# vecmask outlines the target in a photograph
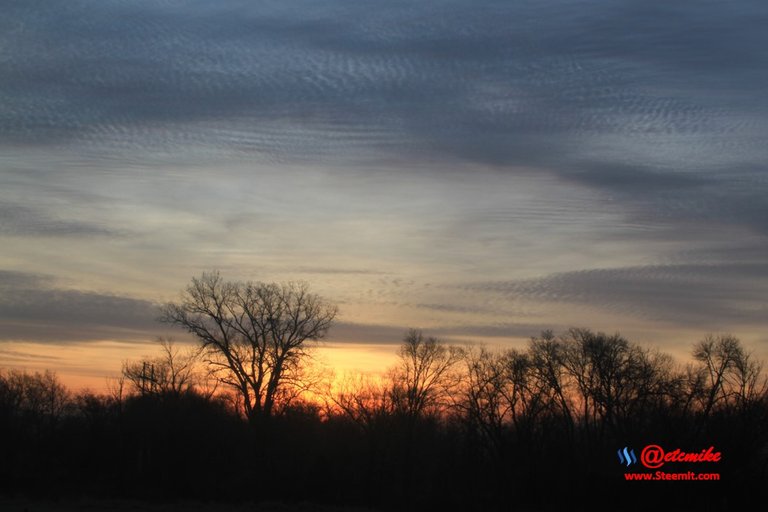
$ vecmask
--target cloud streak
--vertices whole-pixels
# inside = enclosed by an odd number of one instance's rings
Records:
[[[88,236],[111,235],[118,234],[111,230],[93,223],[71,220],[60,219],[35,209],[18,205],[0,205],[0,235],[41,236]]]
[[[488,291],[504,297],[546,303],[562,303],[596,308],[617,314],[635,316],[646,320],[674,324],[694,325],[709,329],[730,329],[736,326],[762,326],[767,312],[764,300],[768,287],[768,265],[761,263],[736,263],[732,264],[704,265],[700,264],[660,265],[606,269],[594,269],[553,274],[542,278],[516,281],[490,282],[468,285],[468,289]]]
[[[58,288],[51,277],[3,270],[0,274],[0,336],[1,340],[66,342],[110,339],[115,336],[126,337],[133,339],[151,339],[159,329],[155,319],[158,315],[157,305],[148,301],[108,294]]]

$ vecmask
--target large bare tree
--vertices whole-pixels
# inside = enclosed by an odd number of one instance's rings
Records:
[[[225,281],[217,271],[193,279],[182,295],[180,302],[170,302],[163,307],[161,319],[168,323],[180,326],[196,336],[207,354],[209,363],[221,382],[236,391],[245,413],[252,422],[271,416],[282,397],[290,395],[287,391],[300,384],[300,372],[307,355],[307,340],[315,341],[324,338],[337,313],[337,307],[314,293],[310,293],[307,283],[274,283]]]

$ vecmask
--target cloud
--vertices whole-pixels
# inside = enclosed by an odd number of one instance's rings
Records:
[[[479,338],[498,338],[503,339],[518,338],[527,339],[533,336],[539,335],[542,331],[550,329],[562,329],[565,327],[555,323],[551,324],[527,323],[499,322],[492,325],[485,324],[465,325],[454,325],[425,330],[427,334],[439,337],[452,338],[458,338],[472,342],[474,337]]]
[[[115,235],[115,231],[93,223],[74,220],[68,220],[57,218],[40,210],[24,206],[0,204],[0,235],[23,236],[92,236]]]
[[[47,276],[6,271],[0,271],[0,339],[19,341],[84,341],[120,338],[125,339],[149,339],[155,336],[160,327],[155,320],[158,314],[157,305],[148,301],[115,295],[57,288],[54,280]]]
[[[617,314],[633,316],[647,320],[719,330],[763,324],[766,313],[764,298],[768,288],[768,265],[761,263],[735,263],[731,264],[687,264],[642,266],[605,269],[592,269],[572,272],[556,273],[542,278],[525,280],[478,283],[467,286],[472,290],[482,290],[509,298],[547,303],[562,303],[591,307]]]
[[[339,275],[366,275],[377,276],[389,274],[389,272],[371,269],[353,268],[345,268],[341,267],[337,268],[327,267],[299,267],[290,269],[291,272],[301,274]]]
[[[9,292],[14,289],[19,289],[35,287],[49,286],[53,281],[52,276],[24,272],[12,271],[0,269],[0,289]]]
[[[699,190],[704,186],[712,183],[705,176],[679,173],[672,170],[665,172],[655,169],[650,169],[641,165],[630,165],[619,162],[589,162],[580,169],[568,174],[567,177],[578,183],[612,192],[616,192],[630,197],[639,194],[657,194],[667,192],[678,194],[682,192]]]
[[[279,152],[293,137],[318,136],[324,130],[333,135],[319,145],[337,138],[350,145],[370,131],[365,141],[394,136],[400,144],[414,137],[438,150],[507,162],[527,156],[512,135],[535,143],[541,159],[560,135],[608,130],[683,133],[717,130],[729,113],[695,101],[708,98],[723,65],[742,75],[754,75],[764,56],[748,49],[768,39],[748,16],[723,7],[697,9],[700,30],[691,27],[688,10],[656,4],[588,2],[575,7],[567,2],[545,9],[524,4],[502,6],[455,2],[449,10],[426,4],[368,9],[354,2],[332,1],[322,7],[303,1],[291,10],[268,2],[257,10],[247,3],[193,4],[177,10],[147,2],[56,6],[41,12],[12,7],[6,15],[8,53],[5,88],[13,101],[5,104],[5,134],[35,143],[58,131],[59,137],[141,138],[165,129],[171,143],[184,133],[196,139],[195,122],[207,121],[205,137]],[[755,79],[740,81],[731,74],[729,82],[760,99]],[[698,84],[683,79],[695,71]]]
[[[386,344],[399,345],[408,329],[406,326],[401,327],[389,325],[366,324],[347,322],[335,322],[328,336],[328,343],[375,344]]]
[[[540,166],[587,186],[626,195],[628,204],[648,212],[664,211],[666,222],[698,216],[701,204],[729,206],[725,221],[765,229],[761,195],[750,192],[764,187],[766,149],[760,136],[768,124],[760,113],[768,104],[763,92],[768,79],[765,52],[768,36],[757,21],[767,9],[761,1],[740,2],[738,8],[715,2],[692,9],[667,2],[605,1],[547,3],[452,2],[448,8],[427,3],[376,6],[339,0],[318,4],[300,1],[289,8],[275,1],[254,5],[233,0],[211,4],[193,2],[183,5],[107,1],[92,5],[69,3],[31,10],[20,4],[7,7],[0,32],[4,49],[0,144],[72,146],[80,153],[119,155],[118,160],[177,160],[190,152],[202,152],[214,160],[243,156],[264,161],[337,162],[367,154],[377,162],[410,154],[426,158],[477,162],[503,167]],[[16,209],[0,213],[15,231],[10,218],[24,217],[39,232],[93,232],[97,227],[42,217]],[[721,194],[734,166],[754,167]],[[678,201],[656,201],[653,194],[674,189],[681,196]]]
[[[57,361],[61,360],[61,356],[44,355],[15,350],[0,349],[0,355],[5,363],[24,363],[32,361],[34,362],[47,361]]]

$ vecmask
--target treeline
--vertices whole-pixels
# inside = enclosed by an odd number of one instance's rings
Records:
[[[562,508],[590,510],[605,504],[626,509],[662,508],[728,510],[746,507],[768,484],[768,393],[762,368],[733,336],[709,337],[694,346],[690,364],[678,365],[669,355],[634,344],[620,336],[575,328],[558,336],[548,331],[532,339],[525,350],[493,351],[483,347],[453,347],[414,330],[407,334],[400,349],[398,364],[381,376],[348,376],[343,379],[286,384],[276,398],[271,416],[246,415],[241,399],[210,382],[200,350],[184,351],[165,341],[161,357],[127,363],[109,393],[72,392],[60,384],[54,373],[0,372],[0,489],[4,494],[57,498],[94,497],[160,500],[261,501],[306,502],[397,510],[532,510]],[[623,472],[645,470],[638,464],[630,468],[620,462],[616,451],[628,447],[638,453],[648,443],[695,452],[712,446],[723,455],[720,463],[670,465],[664,470],[720,472],[720,482],[624,482]]]

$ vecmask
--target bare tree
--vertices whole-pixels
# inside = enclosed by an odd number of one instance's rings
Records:
[[[743,360],[745,356],[739,340],[730,335],[713,336],[709,335],[694,347],[693,354],[694,359],[701,364],[706,380],[706,391],[704,401],[702,405],[704,416],[709,416],[715,405],[720,401],[727,401],[731,391],[728,386],[728,375],[737,367],[737,363]]]
[[[38,372],[31,374],[25,371],[13,370],[0,373],[0,418],[15,416],[26,419],[40,433],[44,427],[54,429],[58,422],[69,406],[71,397],[69,392],[59,380],[55,372],[48,370],[42,373]]]
[[[663,403],[673,386],[673,360],[663,354],[650,351],[630,342],[619,334],[609,335],[584,329],[572,329],[562,339],[566,348],[564,364],[572,379],[576,382],[583,408],[583,420],[586,427],[599,427],[601,433],[607,428],[615,433],[635,422],[629,418],[642,418],[651,409]]]
[[[570,384],[567,372],[565,368],[566,348],[565,343],[556,337],[552,331],[546,330],[541,333],[540,337],[533,337],[530,342],[529,351],[532,378],[538,383],[539,395],[545,400],[547,408],[552,412],[561,416],[568,431],[572,433],[575,421],[574,405],[570,396]]]
[[[731,373],[730,383],[734,390],[735,399],[740,407],[744,409],[758,402],[768,396],[768,379],[763,372],[763,365],[761,361],[757,360],[749,353],[744,352],[742,356],[736,359],[733,369]]]
[[[512,372],[506,373],[514,366],[513,359],[515,355],[510,352],[508,357],[482,348],[469,347],[465,352],[465,385],[460,388],[455,406],[462,414],[471,427],[477,430],[481,438],[486,444],[491,453],[497,454],[501,452],[501,446],[504,432],[510,420],[514,421],[514,411],[520,396],[511,380],[507,378]]]
[[[693,357],[699,364],[699,371],[703,385],[703,392],[700,392],[703,412],[705,416],[709,416],[715,407],[721,404],[736,403],[739,407],[744,408],[761,399],[768,389],[768,381],[762,371],[762,364],[754,359],[751,354],[745,351],[739,339],[731,335],[709,336],[694,346]]]
[[[197,337],[207,355],[207,360],[220,381],[234,390],[241,397],[243,410],[251,421],[271,416],[276,405],[287,389],[298,384],[303,363],[307,355],[307,341],[324,339],[337,313],[337,307],[310,291],[306,283],[269,284],[258,282],[226,282],[217,271],[194,278],[183,294],[180,302],[167,304],[163,307],[161,320],[182,327]]]
[[[141,395],[179,396],[192,390],[204,382],[197,367],[201,350],[196,347],[190,347],[185,350],[180,349],[173,339],[160,337],[157,341],[161,345],[162,355],[154,358],[144,358],[138,361],[128,361],[123,363],[122,375],[131,385],[134,391]]]
[[[431,337],[425,338],[420,330],[411,329],[404,339],[399,352],[399,364],[390,373],[392,384],[391,392],[394,409],[413,420],[427,412],[443,405],[450,383],[447,378],[452,368],[461,360],[463,351],[457,347],[444,345],[439,339]]]
[[[523,352],[512,349],[502,355],[502,360],[505,365],[505,375],[507,383],[502,389],[504,398],[509,405],[512,421],[519,439],[524,442],[532,436],[538,422],[542,416],[559,410],[552,398],[549,383],[541,379],[541,373],[537,371],[534,365],[531,351]]]

